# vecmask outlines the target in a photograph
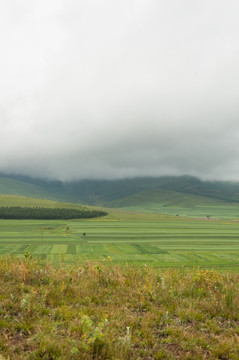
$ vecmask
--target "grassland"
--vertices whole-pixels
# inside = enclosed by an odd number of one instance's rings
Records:
[[[239,270],[239,222],[229,220],[195,219],[178,216],[161,215],[156,213],[141,213],[108,209],[109,215],[103,218],[87,220],[69,220],[65,221],[59,220],[0,220],[0,255],[10,255],[22,257],[28,252],[42,260],[48,260],[56,264],[62,262],[70,264],[76,261],[82,262],[89,260],[100,261],[110,256],[112,264],[123,264],[148,265],[156,267],[179,267],[183,266]],[[56,207],[83,208],[79,205],[22,197],[2,195],[0,199],[0,204],[15,206],[19,204],[26,206]]]
[[[192,218],[206,218],[208,217],[214,219],[226,219],[230,220],[234,219],[235,220],[239,219],[239,206],[232,204],[208,205],[197,205],[190,207],[174,206],[156,203],[147,203],[136,206],[121,207],[122,210],[142,212],[157,213],[162,214],[166,214],[174,216],[180,216]]]
[[[197,196],[190,194],[184,194],[172,191],[158,190],[148,190],[126,198],[118,200],[113,202],[113,206],[130,211],[146,212],[163,214],[184,216],[192,218],[204,218],[208,217],[216,219],[239,219],[239,206],[238,202],[228,202],[203,196]]]
[[[230,268],[239,269],[239,223],[232,222],[193,220],[157,216],[159,220],[117,220],[118,212],[114,219],[113,216],[104,219],[90,220],[52,221],[14,220],[0,220],[0,255],[10,254],[22,257],[28,252],[42,259],[47,259],[56,263],[62,262],[71,263],[75,261],[82,261],[91,260],[98,261],[110,256],[113,263],[118,264],[132,263],[139,265],[145,264],[159,267],[180,266],[199,266],[226,269]]]
[[[109,216],[87,220],[48,221],[34,220],[0,220],[0,360],[56,360],[125,360],[188,359],[198,360],[210,359],[237,360],[239,356],[239,222],[231,220],[197,219],[186,217],[107,209]],[[26,206],[42,206],[42,201],[32,199],[11,197],[12,207],[19,201]],[[45,207],[55,207],[55,203],[46,201]],[[5,207],[9,202],[9,198],[5,197]]]
[[[1,302],[0,315],[0,359],[5,360],[57,360],[124,360],[128,359],[137,360],[181,359],[194,360],[214,359],[235,360],[239,359],[239,275],[205,270],[164,270],[147,267],[114,266],[101,262],[97,263],[87,262],[82,265],[55,268],[48,264],[40,264],[27,256],[24,260],[4,258],[0,262],[0,296]]]
[[[73,209],[71,208],[77,209],[88,208],[92,208],[90,207],[85,205],[81,205],[50,200],[34,198],[24,196],[12,195],[7,195],[1,194],[0,197],[0,207],[17,207],[15,206],[24,207],[31,207],[52,208],[68,208]]]

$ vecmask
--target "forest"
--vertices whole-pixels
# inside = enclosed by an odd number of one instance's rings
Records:
[[[0,219],[43,219],[47,220],[60,219],[84,219],[98,217],[108,215],[105,211],[98,210],[84,209],[56,208],[26,207],[0,207]]]

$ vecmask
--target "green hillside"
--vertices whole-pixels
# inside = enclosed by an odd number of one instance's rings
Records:
[[[176,177],[168,176],[157,178],[150,177],[118,180],[84,180],[64,183],[59,181],[54,181],[29,178],[31,177],[0,175],[0,194],[6,194],[30,197],[35,199],[60,201],[68,203],[83,204],[140,211],[183,216],[202,217],[226,218],[239,219],[239,183],[235,182],[204,181],[190,176],[184,176]]]
[[[228,202],[203,196],[182,193],[164,190],[157,190],[153,189],[153,190],[144,191],[128,197],[112,202],[111,206],[112,206],[130,211],[147,212],[179,216],[207,218],[226,219],[239,219],[239,204],[236,202]]]
[[[41,187],[34,184],[29,183],[7,177],[0,177],[0,194],[18,195],[22,195],[30,197],[30,196],[35,197],[39,197],[44,196],[45,192],[44,188]]]
[[[210,205],[214,206],[218,205],[219,206],[226,203],[221,200],[214,199],[203,196],[191,194],[181,193],[175,191],[171,191],[160,189],[151,189],[153,190],[148,190],[140,192],[129,197],[123,198],[119,200],[115,200],[112,204],[116,207],[122,207],[135,206],[142,205],[150,203],[155,203],[160,204],[165,207],[168,206],[177,206],[186,208],[190,208],[194,207],[198,205]]]
[[[24,207],[31,207],[52,208],[74,208],[79,209],[86,208],[86,206],[84,206],[77,204],[68,203],[57,201],[42,199],[28,197],[24,196],[12,195],[0,195],[0,207],[17,207],[15,206]]]
[[[97,209],[92,207],[65,203],[47,200],[43,200],[13,195],[0,195],[0,219],[43,219],[47,220],[62,219],[64,220],[69,219],[91,218],[108,215],[107,213],[101,209]]]
[[[212,219],[239,219],[239,204],[221,201],[189,194],[182,194],[173,192],[148,191],[152,194],[139,193],[129,198],[122,199],[119,201],[114,202],[114,206],[122,209],[122,210],[154,213],[188,217]]]

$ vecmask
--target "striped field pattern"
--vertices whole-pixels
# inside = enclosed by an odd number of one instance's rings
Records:
[[[239,223],[231,221],[221,221],[182,219],[166,219],[148,221],[138,220],[93,220],[51,221],[17,220],[0,220],[0,255],[11,255],[23,257],[26,252],[36,256],[56,263],[60,262],[71,263],[75,261],[103,260],[109,255],[113,263],[125,264],[132,263],[139,265],[150,265],[159,267],[180,266],[206,267],[228,269],[239,269]]]

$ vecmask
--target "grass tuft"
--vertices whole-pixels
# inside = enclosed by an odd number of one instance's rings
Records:
[[[213,270],[157,269],[146,266],[140,267],[112,265],[109,258],[99,263],[89,262],[56,268],[49,263],[42,264],[27,253],[24,260],[10,257],[2,258],[0,262],[0,359],[87,359],[214,359],[239,359],[239,292],[238,283],[239,275],[234,273],[220,273]]]

